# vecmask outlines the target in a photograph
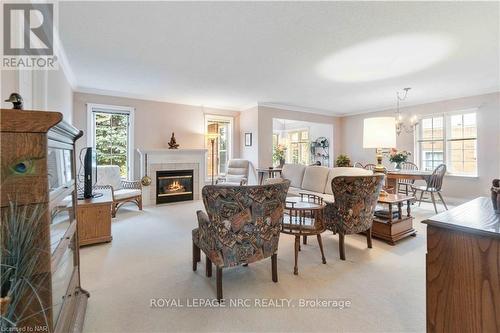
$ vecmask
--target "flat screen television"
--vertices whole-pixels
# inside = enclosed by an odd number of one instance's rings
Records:
[[[92,198],[101,196],[101,193],[95,193],[93,190],[94,185],[96,184],[97,178],[97,169],[96,154],[95,150],[91,147],[87,147],[81,150],[80,156],[85,153],[83,158],[84,178],[83,186],[84,184],[83,197],[85,199]]]

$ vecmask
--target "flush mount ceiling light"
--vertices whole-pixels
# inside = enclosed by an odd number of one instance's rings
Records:
[[[452,39],[444,35],[422,34],[403,34],[361,43],[334,54],[321,62],[317,69],[320,75],[334,81],[353,82],[360,82],[380,80],[419,71],[432,65],[445,58],[451,52],[453,45]]]

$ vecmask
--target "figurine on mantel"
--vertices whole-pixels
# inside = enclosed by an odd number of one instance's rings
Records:
[[[175,135],[173,131],[172,134],[170,141],[168,143],[169,149],[178,149],[179,145],[179,144],[176,143]]]
[[[491,193],[491,197],[494,209],[497,214],[500,214],[500,181],[499,179],[495,179],[492,183]]]

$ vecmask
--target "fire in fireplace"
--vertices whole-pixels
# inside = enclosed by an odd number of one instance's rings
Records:
[[[167,171],[157,171],[156,176],[157,181],[156,200],[157,204],[182,201],[193,200],[193,170],[169,170]]]

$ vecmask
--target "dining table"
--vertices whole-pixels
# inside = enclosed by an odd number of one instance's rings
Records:
[[[395,194],[399,192],[399,187],[398,189],[399,184],[398,180],[404,179],[409,180],[424,180],[426,183],[432,175],[432,171],[408,170],[387,170],[386,176],[387,180],[387,184],[388,192]]]

